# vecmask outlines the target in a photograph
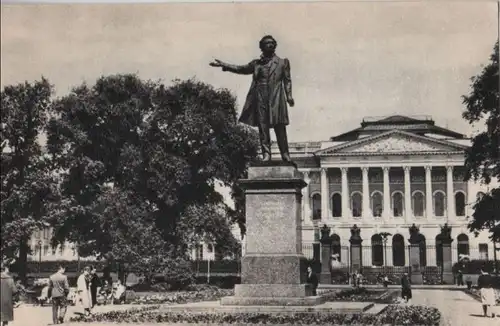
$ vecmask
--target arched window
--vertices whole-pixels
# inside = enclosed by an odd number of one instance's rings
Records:
[[[442,243],[441,236],[442,235],[438,234],[435,239],[435,243],[436,243],[435,249],[436,253],[435,252],[436,258],[436,262],[437,266],[441,266],[442,268],[443,260],[443,247]]]
[[[331,253],[337,255],[338,255],[338,261],[341,262],[341,243],[339,235],[335,234],[332,234],[330,237],[332,241],[331,246]]]
[[[312,204],[313,216],[313,220],[320,220],[321,218],[321,195],[318,193],[317,193],[312,196]]]
[[[374,234],[371,239],[372,251],[372,265],[375,266],[383,266],[383,246],[382,237],[378,234]]]
[[[455,211],[457,216],[465,216],[465,194],[462,192],[457,192],[455,195]]]
[[[381,217],[383,212],[383,197],[382,193],[376,191],[372,193],[371,198],[371,209],[374,217]]]
[[[351,208],[353,216],[354,217],[361,217],[362,215],[362,197],[361,193],[357,192],[353,192],[351,196]]]
[[[446,205],[446,201],[445,194],[441,191],[436,191],[433,196],[433,200],[434,216],[441,217],[445,215]]]
[[[469,239],[467,235],[462,233],[457,236],[457,251],[459,261],[460,259],[460,258],[464,256],[464,255],[469,256]]]
[[[479,246],[479,252],[480,260],[484,260],[487,261],[489,257],[488,252],[488,244],[484,243],[480,243]]]
[[[392,196],[392,204],[393,216],[395,217],[399,217],[403,216],[404,206],[404,198],[402,193],[400,192],[394,192]]]
[[[425,236],[422,234],[420,234],[420,239],[421,237],[419,249],[420,249],[420,265],[423,267],[427,266],[427,255],[426,240]]]
[[[392,239],[392,243],[393,265],[396,266],[405,266],[405,249],[404,238],[403,236],[399,234],[395,234]]]
[[[337,193],[333,194],[331,203],[332,211],[332,217],[341,217],[342,215],[342,201],[341,194]]]
[[[413,215],[417,217],[421,217],[424,216],[425,198],[424,194],[420,191],[417,191],[413,193],[412,198],[412,207]]]

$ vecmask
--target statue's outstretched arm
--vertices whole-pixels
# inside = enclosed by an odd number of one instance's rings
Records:
[[[221,61],[216,59],[213,63],[209,64],[212,66],[217,67],[221,67],[223,71],[227,71],[238,74],[247,75],[253,74],[254,71],[255,61],[253,61],[245,65],[235,65],[227,63]]]

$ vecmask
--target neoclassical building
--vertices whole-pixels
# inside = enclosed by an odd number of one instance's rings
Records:
[[[329,141],[296,143],[290,144],[291,155],[298,165],[308,185],[303,191],[302,205],[303,219],[303,253],[310,258],[319,256],[319,228],[326,224],[332,231],[335,245],[343,263],[347,263],[350,229],[355,224],[360,227],[363,240],[363,265],[408,265],[408,254],[405,249],[408,244],[409,233],[408,228],[415,222],[425,239],[424,262],[427,266],[437,266],[440,254],[435,251],[435,240],[440,231],[440,226],[447,222],[452,228],[454,262],[462,253],[472,258],[493,259],[493,245],[486,232],[476,237],[467,230],[467,220],[477,196],[488,189],[472,182],[464,182],[464,152],[471,140],[459,133],[436,125],[430,117],[389,116],[363,119],[359,128],[330,138]],[[279,156],[279,151],[275,147],[275,156]],[[383,233],[387,233],[384,244]]]

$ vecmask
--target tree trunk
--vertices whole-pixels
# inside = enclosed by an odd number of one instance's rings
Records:
[[[26,285],[27,283],[27,260],[28,252],[29,248],[27,242],[29,241],[25,238],[23,238],[20,242],[19,250],[19,254],[18,261],[17,261],[19,277],[22,283],[22,284]]]

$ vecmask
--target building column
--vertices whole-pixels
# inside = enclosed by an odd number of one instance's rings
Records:
[[[352,215],[351,211],[350,213],[349,203],[349,199],[348,178],[348,168],[346,167],[342,167],[341,170],[341,184],[342,206],[342,218],[348,220]]]
[[[433,207],[432,202],[433,204],[432,195],[432,166],[425,166],[425,180],[426,192],[425,196],[426,202],[426,215],[427,219],[432,219],[433,213]]]
[[[389,220],[392,215],[391,212],[391,201],[390,188],[389,181],[390,183],[389,177],[390,167],[383,167],[383,202],[384,200],[383,207],[383,216],[385,220]]]
[[[403,167],[404,171],[404,208],[406,220],[411,220],[412,218],[412,213],[411,194],[411,177],[410,171],[411,173],[411,167],[409,166],[405,166]]]
[[[369,184],[368,175],[369,167],[362,167],[362,217],[366,217],[371,216],[370,211],[370,203]]]
[[[327,168],[321,168],[321,219],[325,221],[328,217],[328,211],[329,191],[328,186],[329,188],[327,172]]]
[[[452,218],[454,219],[456,218],[454,200],[453,176],[453,166],[448,166],[446,167],[447,175],[446,181],[447,187],[447,192],[446,196],[447,200],[446,210],[448,219]]]
[[[308,171],[304,171],[303,174],[304,178],[304,182],[308,183],[307,184],[302,190],[303,212],[302,220],[306,223],[308,224],[312,224],[312,218],[310,206],[310,193],[309,189],[310,179],[310,172]]]
[[[473,208],[475,204],[476,200],[476,197],[472,190],[472,182],[471,180],[467,181],[467,182],[466,209],[466,216],[471,216],[473,212]]]

